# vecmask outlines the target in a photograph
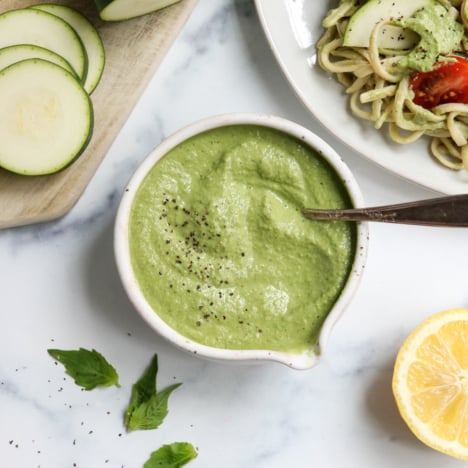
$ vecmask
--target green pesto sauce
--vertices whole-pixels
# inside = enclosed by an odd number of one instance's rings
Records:
[[[462,24],[458,23],[456,20],[445,7],[435,1],[428,6],[416,11],[411,17],[399,19],[396,23],[414,31],[420,36],[420,40],[417,46],[407,55],[400,60],[399,66],[403,68],[411,68],[419,71],[426,72],[432,70],[439,57],[451,53],[459,48],[464,33]]]
[[[153,166],[137,192],[130,214],[130,248],[133,268],[145,298],[162,319],[183,335],[202,344],[228,349],[265,349],[283,351],[302,351],[314,345],[323,322],[335,302],[349,275],[356,247],[355,224],[306,220],[301,213],[302,207],[343,208],[352,206],[344,184],[326,161],[302,142],[272,129],[249,125],[237,125],[211,130],[191,138],[173,149]]]

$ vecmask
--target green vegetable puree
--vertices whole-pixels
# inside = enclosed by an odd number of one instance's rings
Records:
[[[183,335],[202,344],[229,349],[265,349],[283,351],[302,351],[314,345],[323,322],[340,293],[349,275],[355,251],[355,226],[344,222],[307,221],[300,212],[303,207],[350,207],[351,203],[343,183],[326,161],[302,142],[277,131],[259,126],[237,125],[215,129],[193,137],[172,150],[154,165],[137,191],[130,215],[130,248],[133,268],[144,296],[160,317]]]
[[[400,60],[399,66],[405,68],[410,68],[424,72],[432,70],[440,55],[448,54],[458,49],[464,33],[462,24],[458,23],[451,13],[441,4],[434,2],[429,6],[422,8],[416,12],[411,17],[399,19],[396,23],[403,27],[409,28],[419,34],[421,38],[417,46],[406,56]]]

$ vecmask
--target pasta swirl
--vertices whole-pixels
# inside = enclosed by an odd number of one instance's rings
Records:
[[[317,43],[318,63],[325,71],[335,74],[349,98],[349,108],[353,115],[373,122],[376,129],[380,129],[387,123],[391,139],[400,144],[405,144],[413,142],[424,136],[429,136],[431,140],[429,150],[433,157],[447,168],[458,170],[463,169],[468,170],[468,104],[452,103],[441,104],[428,109],[414,103],[414,92],[410,85],[410,78],[416,72],[413,68],[400,66],[410,54],[411,50],[382,49],[379,45],[380,31],[393,22],[386,20],[379,21],[372,30],[368,47],[349,47],[343,45],[344,32],[351,15],[366,1],[354,0],[340,0],[337,8],[330,10],[323,23],[325,31]],[[466,56],[468,20],[463,12],[468,12],[468,0],[438,0],[464,28],[464,34],[461,43],[450,55],[456,54]],[[449,57],[438,57],[438,61],[450,61]]]

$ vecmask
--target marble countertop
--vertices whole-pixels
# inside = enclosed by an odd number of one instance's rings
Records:
[[[416,440],[398,414],[391,391],[392,368],[397,350],[408,333],[428,315],[453,307],[468,306],[466,268],[468,257],[466,230],[372,224],[367,269],[356,297],[334,329],[321,363],[309,371],[296,371],[275,363],[244,366],[215,363],[186,354],[160,339],[138,316],[123,291],[113,258],[112,229],[120,195],[130,175],[151,149],[165,137],[188,123],[215,114],[239,111],[269,112],[299,122],[325,138],[340,152],[356,176],[368,204],[382,204],[426,198],[435,194],[386,172],[356,154],[334,139],[305,109],[288,85],[268,46],[251,0],[201,0],[76,206],[62,219],[49,223],[0,231],[0,353],[0,442],[1,466],[8,468],[57,468],[142,467],[152,451],[164,444],[181,440],[193,443],[200,455],[187,466],[210,468],[401,467],[461,467],[465,464],[433,451]],[[132,386],[156,352],[159,357],[158,383],[162,387],[181,381],[183,385],[171,396],[168,415],[159,429],[126,433],[123,418]],[[82,391],[47,354],[47,348],[76,349],[80,347],[97,349],[119,370],[121,387]]]

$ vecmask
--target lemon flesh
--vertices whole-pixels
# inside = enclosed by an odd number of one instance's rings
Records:
[[[398,353],[395,365],[392,386],[397,405],[401,415],[412,431],[423,443],[439,451],[457,458],[468,460],[468,309],[452,309],[435,315],[426,320],[409,335]]]

